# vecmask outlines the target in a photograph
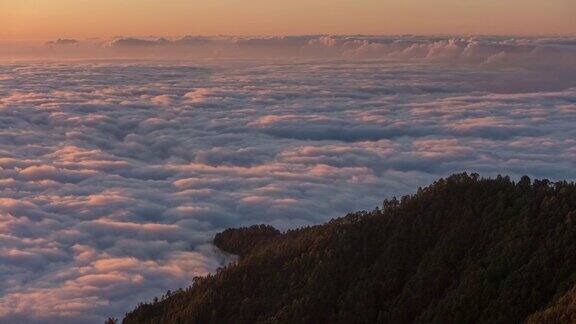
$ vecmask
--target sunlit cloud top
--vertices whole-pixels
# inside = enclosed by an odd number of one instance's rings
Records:
[[[504,1],[440,0],[341,0],[319,1],[297,0],[286,1],[254,0],[247,1],[231,0],[210,1],[188,0],[122,0],[1,0],[0,5],[0,39],[46,39],[60,37],[88,38],[95,37],[162,35],[174,36],[192,34],[216,35],[220,34],[249,35],[344,34],[529,34],[533,35],[552,34],[576,34],[576,3],[572,0],[508,0]]]

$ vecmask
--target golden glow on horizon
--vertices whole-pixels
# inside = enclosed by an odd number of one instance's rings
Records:
[[[78,0],[0,0],[0,39],[43,39],[63,37],[106,37],[122,35],[140,36],[153,35],[174,36],[192,34],[214,35],[219,34],[238,35],[337,34],[531,34],[576,34],[576,1],[572,0],[345,0],[314,1],[310,0]]]

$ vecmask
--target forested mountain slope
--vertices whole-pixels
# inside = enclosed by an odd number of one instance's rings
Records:
[[[205,278],[199,278],[188,288],[166,296],[156,303],[141,305],[123,320],[124,324],[139,323],[519,323],[529,321],[533,323],[560,323],[573,321],[576,317],[576,184],[563,182],[551,183],[546,180],[531,181],[526,176],[516,184],[508,178],[481,179],[476,175],[458,174],[436,182],[411,196],[385,201],[381,209],[351,214],[323,225],[293,230],[282,234],[267,226],[227,231],[218,235],[215,242],[219,248],[242,255],[238,261]]]

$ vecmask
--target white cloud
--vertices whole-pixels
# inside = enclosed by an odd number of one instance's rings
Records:
[[[490,175],[501,173],[563,179],[575,179],[576,135],[576,87],[563,73],[544,72],[515,65],[513,69],[492,69],[484,58],[513,49],[529,55],[540,55],[535,46],[573,46],[553,39],[506,40],[500,39],[464,40],[324,37],[290,39],[189,41],[195,43],[232,42],[235,48],[281,46],[282,50],[322,51],[322,55],[336,57],[416,57],[419,61],[393,62],[377,60],[296,60],[291,64],[274,60],[186,61],[97,61],[38,63],[3,63],[0,69],[0,321],[33,322],[100,322],[109,315],[119,316],[138,302],[189,284],[194,276],[212,271],[228,260],[207,244],[216,232],[231,226],[267,223],[283,229],[319,223],[355,210],[373,208],[386,197],[408,193],[438,177],[463,170]],[[468,62],[463,65],[436,64],[437,59]]]

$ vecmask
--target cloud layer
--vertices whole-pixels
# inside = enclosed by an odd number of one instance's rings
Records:
[[[83,321],[98,323],[106,316],[121,314],[139,302],[190,283],[193,277],[212,271],[230,259],[208,245],[214,233],[228,227],[260,223],[272,224],[282,229],[319,223],[355,210],[374,208],[384,198],[411,192],[441,176],[463,170],[490,175],[501,173],[563,179],[576,179],[576,89],[566,75],[519,68],[489,69],[483,64],[450,65],[427,62],[340,59],[296,59],[288,63],[279,60],[165,61],[95,61],[36,63],[4,63],[0,69],[0,322],[11,320],[42,323]],[[250,46],[268,46],[269,42],[301,44],[301,39],[253,40]],[[339,39],[315,39],[321,46],[347,48]],[[66,48],[78,46],[66,40]],[[317,46],[307,39],[304,46]],[[416,44],[408,52],[418,52]],[[208,40],[189,39],[193,43]]]
[[[377,59],[392,61],[414,61],[475,64],[490,68],[501,67],[525,67],[545,69],[558,68],[569,68],[574,71],[576,64],[576,37],[550,37],[546,38],[524,37],[484,36],[464,37],[442,36],[338,36],[320,35],[318,36],[291,36],[277,37],[187,36],[179,38],[153,37],[117,37],[113,39],[97,39],[79,40],[62,38],[44,43],[0,43],[0,58],[42,57],[65,58],[153,58],[269,58],[288,57],[311,58],[344,58],[351,60]]]

